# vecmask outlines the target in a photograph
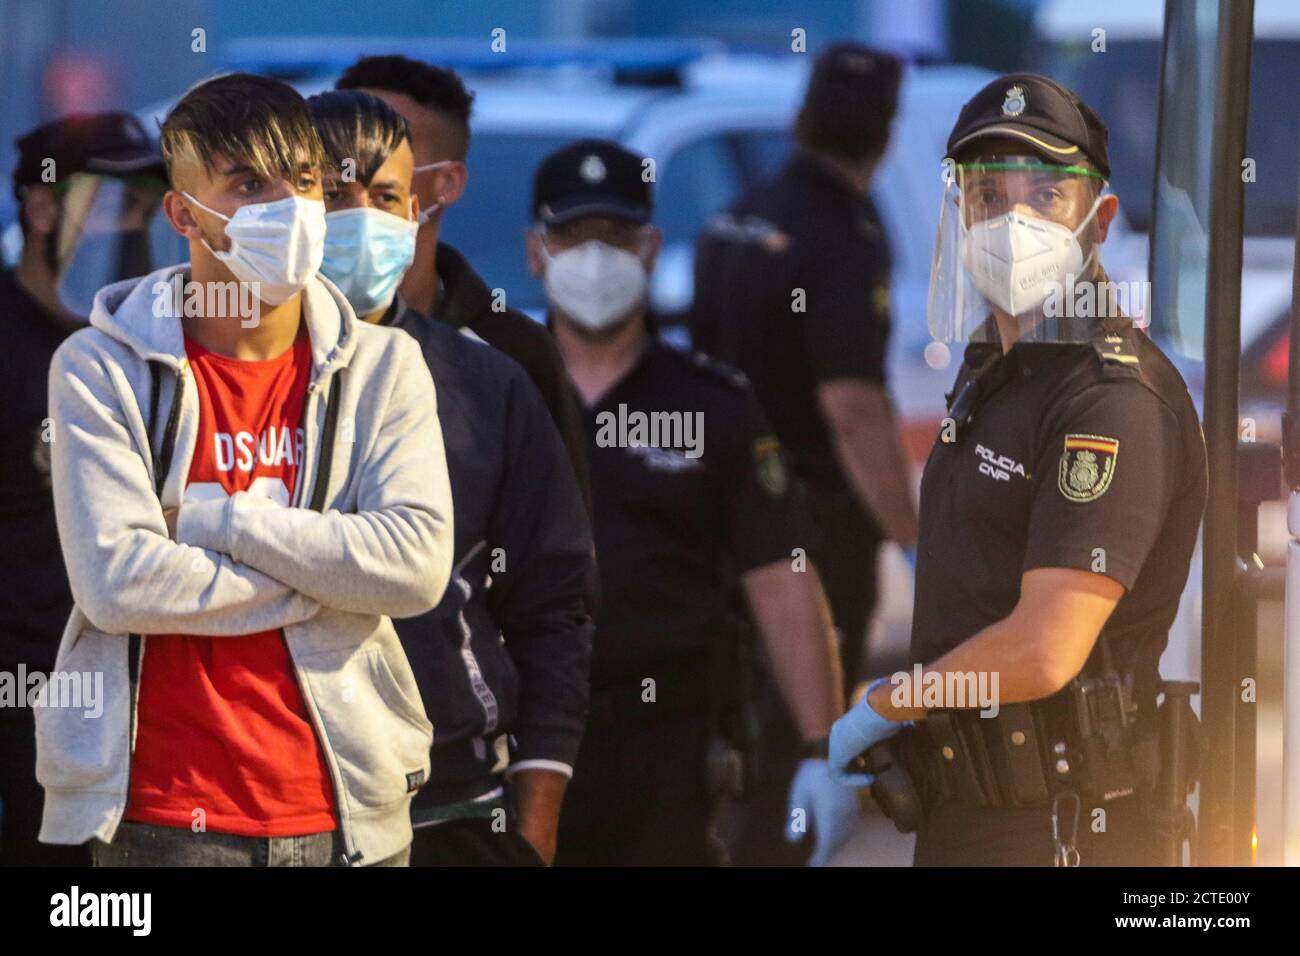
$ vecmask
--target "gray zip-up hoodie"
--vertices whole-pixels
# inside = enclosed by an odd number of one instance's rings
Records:
[[[47,792],[40,840],[63,844],[112,839],[126,807],[138,701],[138,667],[149,642],[173,633],[229,637],[281,628],[332,780],[348,863],[377,863],[410,843],[409,802],[428,775],[432,731],[412,673],[388,615],[418,615],[438,603],[449,579],[453,550],[451,497],[433,384],[418,345],[402,331],[361,323],[333,284],[314,279],[303,293],[303,312],[312,347],[312,367],[303,415],[304,449],[291,508],[247,493],[181,506],[173,542],[162,513],[181,502],[199,427],[199,398],[185,355],[181,323],[159,305],[172,299],[166,285],[178,272],[188,281],[188,265],[106,287],[96,296],[89,327],[72,335],[57,351],[50,370],[53,487],[59,533],[76,604],[59,646],[56,673],[103,674],[102,715],[66,705],[37,707],[37,777]],[[175,448],[159,496],[155,490],[158,448]],[[161,367],[157,421],[151,436],[152,363]]]

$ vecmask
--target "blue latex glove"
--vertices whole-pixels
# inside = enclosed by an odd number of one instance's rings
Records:
[[[877,681],[855,706],[833,724],[829,741],[829,767],[831,779],[847,787],[858,787],[869,786],[874,779],[869,774],[848,772],[849,765],[856,757],[873,745],[894,735],[905,725],[901,722],[891,721],[877,713],[869,704],[870,692],[882,682]]]
[[[911,546],[902,549],[904,556],[911,568],[915,575],[917,564],[917,550],[915,546]]]
[[[830,857],[850,838],[857,824],[859,809],[856,792],[836,784],[830,777],[826,759],[808,758],[800,761],[789,791],[786,836],[787,842],[796,843],[806,838],[810,829],[815,842],[809,866],[825,866]]]

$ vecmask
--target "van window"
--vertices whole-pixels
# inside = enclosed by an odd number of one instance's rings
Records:
[[[1112,186],[1135,230],[1149,231],[1151,220],[1152,180],[1155,158],[1157,87],[1159,74],[1160,38],[1110,40],[1104,53],[1093,53],[1088,42],[1040,42],[1033,51],[1033,68],[1075,90],[1108,123]],[[1245,235],[1292,236],[1295,223],[1295,187],[1300,178],[1300,135],[1294,119],[1295,101],[1278,92],[1300,89],[1300,41],[1293,39],[1257,39],[1253,45],[1250,113],[1247,128],[1247,156],[1255,161],[1256,180],[1245,189]]]
[[[585,134],[580,130],[558,134],[507,133],[488,130],[474,133],[467,161],[469,180],[463,197],[446,212],[441,238],[457,248],[491,288],[505,288],[510,307],[544,312],[545,302],[541,286],[527,271],[523,235],[531,223],[531,199],[534,172],[547,155]]]
[[[747,187],[757,182],[776,176],[792,154],[794,143],[791,133],[786,129],[741,131],[732,136]]]
[[[665,244],[679,243],[693,244],[706,222],[738,199],[742,189],[740,174],[725,135],[715,135],[689,142],[671,155],[664,167],[658,170],[655,201],[656,217],[663,231]]]

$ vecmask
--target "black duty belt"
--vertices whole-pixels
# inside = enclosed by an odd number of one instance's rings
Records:
[[[1050,700],[1003,706],[996,717],[981,718],[977,710],[937,711],[901,735],[894,752],[919,785],[925,806],[944,799],[970,807],[1029,807],[1049,804],[1057,794],[1069,791],[1092,800],[1107,801],[1149,791],[1154,786],[1159,767],[1158,735],[1155,730],[1111,720],[1097,721],[1094,715],[1108,706],[1104,700],[1087,700],[1089,691],[1071,687],[1074,701]]]

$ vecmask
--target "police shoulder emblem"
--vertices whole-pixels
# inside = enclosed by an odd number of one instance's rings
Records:
[[[784,494],[788,487],[788,477],[782,455],[779,441],[773,437],[766,437],[754,442],[754,450],[757,478],[761,487],[772,497],[778,497]]]
[[[1024,110],[1026,105],[1025,92],[1021,86],[1014,85],[1007,89],[1002,107],[1003,115],[1011,117],[1019,116]]]
[[[1064,449],[1058,472],[1058,488],[1064,497],[1072,502],[1085,503],[1095,500],[1105,493],[1111,484],[1116,465],[1119,441],[1115,439],[1103,436],[1076,434],[1065,435]]]

